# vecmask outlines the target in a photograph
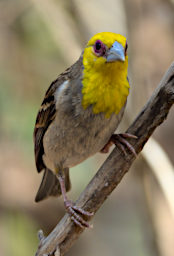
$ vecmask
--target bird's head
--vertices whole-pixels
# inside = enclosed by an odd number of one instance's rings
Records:
[[[83,97],[82,104],[84,108],[86,108],[91,105],[93,106],[93,112],[96,113],[104,112],[108,116],[113,113],[118,113],[124,105],[126,101],[129,91],[129,84],[127,78],[128,60],[127,51],[127,47],[128,49],[126,38],[122,35],[109,32],[103,32],[95,35],[90,39],[85,48],[83,54],[83,73],[82,84],[83,86],[82,91]]]
[[[96,69],[104,69],[102,68],[108,69],[110,68],[127,69],[128,63],[127,49],[128,47],[126,39],[124,36],[110,32],[103,32],[95,35],[90,39],[84,51],[83,59],[83,63],[85,67]]]

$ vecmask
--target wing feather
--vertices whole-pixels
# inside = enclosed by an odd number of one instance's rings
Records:
[[[55,102],[54,93],[57,87],[58,86],[53,86],[57,83],[55,82],[57,81],[53,82],[48,90],[42,103],[36,119],[36,122],[34,132],[34,139],[35,149],[34,147],[35,153],[35,158],[36,166],[39,173],[45,166],[42,159],[42,155],[44,154],[43,141],[43,137],[48,127],[53,120],[54,120],[56,112]],[[54,87],[54,91],[53,89]]]

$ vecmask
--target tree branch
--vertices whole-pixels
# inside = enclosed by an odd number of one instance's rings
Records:
[[[130,143],[134,146],[135,152],[139,153],[155,129],[157,127],[165,120],[170,109],[174,101],[174,61],[161,81],[159,85],[147,103],[129,128],[126,132],[136,135],[139,139],[130,139]],[[118,184],[129,169],[135,159],[134,155],[130,153],[124,156],[116,147],[111,153],[99,170],[82,193],[76,203],[79,206],[83,209],[95,213]],[[75,241],[80,235],[84,231],[75,225],[73,223],[70,219],[68,214],[65,215],[50,234],[46,238],[42,238],[36,254],[36,256],[51,255],[51,253],[55,252],[56,248],[59,248],[56,253],[60,252],[60,255],[64,255],[70,248]]]

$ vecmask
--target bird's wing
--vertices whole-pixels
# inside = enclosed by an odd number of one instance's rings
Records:
[[[54,120],[56,112],[55,101],[55,99],[54,94],[58,86],[57,84],[57,80],[50,85],[50,86],[47,91],[44,99],[42,103],[39,111],[37,115],[35,127],[34,132],[34,142],[35,158],[36,166],[39,173],[45,166],[42,159],[42,155],[44,154],[43,141],[43,137],[48,127],[53,120]]]
[[[43,140],[44,135],[49,126],[54,119],[56,114],[56,107],[55,94],[56,90],[60,87],[62,83],[68,80],[71,81],[71,79],[76,79],[81,74],[82,68],[82,57],[80,57],[78,61],[69,68],[67,69],[61,74],[59,76],[50,86],[47,91],[45,95],[45,97],[42,103],[39,111],[37,115],[34,132],[34,141],[35,159],[36,165],[38,172],[39,172],[46,167],[45,166],[42,157],[44,153]]]

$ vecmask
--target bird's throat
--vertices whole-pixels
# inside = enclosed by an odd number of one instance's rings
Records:
[[[103,112],[108,118],[113,113],[118,114],[126,102],[127,97],[129,93],[129,84],[127,78],[127,67],[118,66],[123,63],[115,62],[117,63],[105,63],[98,68],[92,67],[87,63],[83,63],[84,65],[83,78],[82,82],[83,86],[82,91],[83,98],[82,99],[82,105],[85,110],[88,106],[92,105],[93,112],[96,114]]]

